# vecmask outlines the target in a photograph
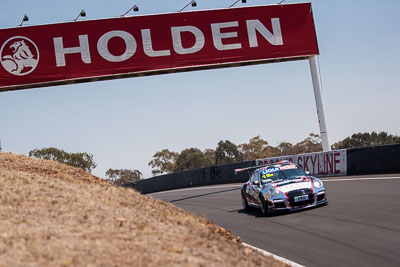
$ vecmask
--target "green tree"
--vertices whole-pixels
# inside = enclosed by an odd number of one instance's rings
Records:
[[[61,163],[80,168],[90,173],[97,166],[93,159],[93,155],[85,152],[81,153],[69,153],[59,149],[52,147],[48,148],[30,150],[29,156],[41,159],[57,161]]]
[[[400,137],[396,135],[392,135],[382,131],[382,132],[377,133],[373,131],[372,133],[356,133],[349,137],[332,145],[332,149],[339,149],[352,148],[369,146],[373,146],[391,144],[400,143]]]
[[[293,155],[294,153],[293,145],[290,143],[286,142],[282,142],[277,146],[278,154],[275,156],[280,156]]]
[[[179,154],[179,155],[175,163],[175,166],[174,171],[181,171],[198,168],[209,166],[213,164],[213,163],[202,151],[197,148],[189,148],[184,150]]]
[[[273,157],[278,154],[279,150],[275,147],[270,146],[267,141],[263,140],[260,136],[256,136],[256,137],[251,138],[248,144],[242,144],[238,147],[241,154],[243,160],[252,160],[264,158]]]
[[[122,185],[127,184],[134,183],[138,181],[143,178],[143,177],[142,173],[138,170],[122,169],[111,169],[111,168],[107,170],[106,175],[106,176],[113,184],[118,185]]]
[[[213,163],[215,162],[215,150],[213,149],[205,149],[204,152],[205,156]]]
[[[299,154],[317,152],[322,151],[322,144],[320,136],[318,134],[310,133],[308,137],[302,141],[293,146],[293,150],[294,154]]]
[[[320,136],[318,134],[310,133],[309,136],[302,141],[294,145],[290,143],[286,142],[281,142],[276,148],[272,148],[274,156],[283,156],[301,154],[322,151],[322,145]]]
[[[178,158],[179,154],[175,152],[172,152],[167,149],[163,149],[162,151],[156,152],[153,156],[153,160],[152,160],[147,164],[152,167],[152,173],[153,175],[157,175],[165,173],[171,173],[174,171],[176,159]]]
[[[217,147],[215,151],[215,162],[218,166],[218,164],[223,164],[237,162],[242,160],[242,156],[237,146],[233,143],[228,140],[222,141],[223,140],[219,141]]]

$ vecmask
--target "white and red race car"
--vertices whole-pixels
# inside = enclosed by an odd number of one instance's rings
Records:
[[[274,211],[285,210],[289,211],[309,208],[328,203],[326,196],[326,191],[322,181],[319,179],[311,176],[297,165],[287,161],[283,161],[272,164],[241,169],[236,169],[234,173],[245,171],[255,170],[251,175],[249,181],[242,185],[241,191],[242,203],[244,209],[251,207],[260,208],[262,213],[265,215]]]

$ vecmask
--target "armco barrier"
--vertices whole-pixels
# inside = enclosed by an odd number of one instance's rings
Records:
[[[259,160],[268,163],[282,159],[288,159],[304,167],[308,156],[312,165],[307,169],[315,174],[314,175],[319,177],[337,175],[354,175],[375,174],[400,173],[400,144],[389,145],[348,149],[346,151],[345,156],[343,156],[343,150],[333,151],[328,153],[324,152],[306,154]],[[247,181],[248,177],[248,172],[237,173],[239,175],[234,175],[234,169],[248,167],[257,165],[256,160],[208,167],[163,175],[138,181],[136,184],[127,184],[126,187],[133,187],[143,194],[189,187],[218,184],[241,182]],[[332,168],[337,160],[341,161],[345,160],[346,171],[341,171],[335,174],[336,167]],[[325,173],[321,170],[328,170]],[[319,162],[319,168],[317,162]],[[343,165],[339,162],[342,167]]]

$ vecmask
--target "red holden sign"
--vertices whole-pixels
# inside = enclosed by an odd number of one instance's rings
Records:
[[[262,63],[276,61],[302,59],[319,53],[310,3],[305,3],[199,11],[108,19],[6,29],[0,30],[0,91],[13,90],[52,85],[155,74],[201,69]]]

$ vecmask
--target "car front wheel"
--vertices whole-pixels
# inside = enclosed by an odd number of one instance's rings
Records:
[[[261,195],[260,194],[261,210],[261,211],[264,216],[268,215],[268,207],[266,202],[263,196]]]
[[[241,194],[242,202],[243,209],[248,210],[249,208],[249,206],[246,198],[245,197],[244,193]]]

